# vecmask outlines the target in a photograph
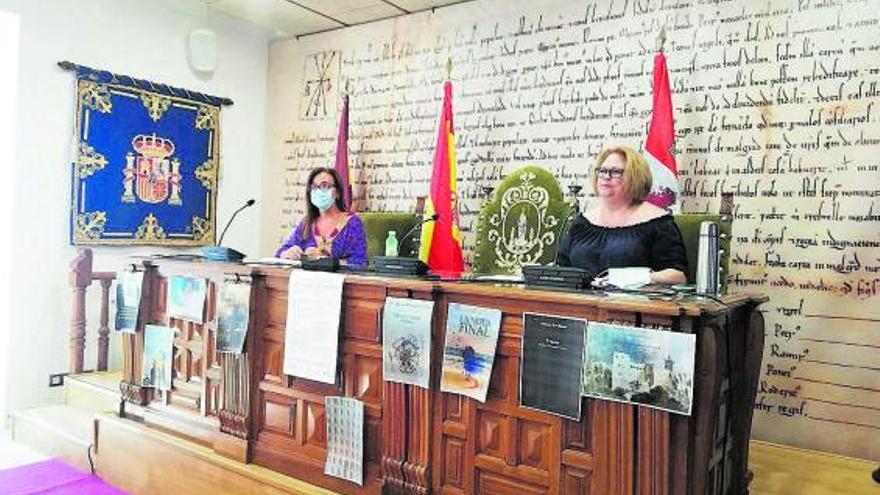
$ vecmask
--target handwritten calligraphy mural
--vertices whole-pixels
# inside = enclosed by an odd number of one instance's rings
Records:
[[[303,182],[310,167],[333,164],[336,126],[334,110],[305,119],[303,82],[315,77],[301,71],[320,54],[339,53],[339,80],[351,79],[351,164],[355,192],[370,210],[413,210],[416,197],[427,193],[447,56],[452,56],[462,227],[466,252],[471,252],[480,192],[522,165],[537,164],[554,171],[563,186],[588,183],[588,170],[597,152],[610,143],[641,147],[650,115],[652,57],[660,27],[665,25],[678,138],[676,147],[685,212],[717,211],[722,191],[734,193],[736,202],[730,280],[731,291],[760,291],[772,296],[764,308],[767,325],[765,359],[759,386],[754,433],[757,438],[877,460],[880,456],[876,439],[880,431],[880,244],[880,32],[880,0],[813,0],[748,2],[724,0],[654,0],[578,2],[534,2],[518,1],[473,3],[273,45],[270,57],[270,168],[266,189],[265,252],[287,235],[303,213]]]

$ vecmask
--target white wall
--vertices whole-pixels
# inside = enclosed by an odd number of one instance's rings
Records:
[[[6,412],[61,400],[60,389],[48,389],[48,374],[68,370],[68,330],[72,297],[67,281],[68,265],[77,250],[68,244],[69,166],[74,129],[75,93],[73,73],[60,70],[55,62],[64,60],[233,99],[234,105],[223,110],[218,221],[220,228],[234,209],[247,198],[260,198],[268,40],[263,31],[249,24],[214,13],[207,20],[200,9],[181,10],[171,2],[136,0],[0,0],[0,10],[19,14],[21,23],[20,67],[17,118],[17,159],[15,166],[13,230],[2,234],[13,238],[12,277],[0,280],[12,290],[9,359],[0,362],[8,374]],[[208,22],[218,33],[218,65],[212,78],[198,77],[188,68],[185,47],[187,32]],[[259,250],[259,202],[255,210],[242,214],[252,218],[231,228],[225,244],[255,255]],[[151,248],[100,248],[95,248],[96,270],[116,270],[126,254],[149,252]],[[87,367],[94,367],[95,329],[90,326],[87,337]],[[98,287],[91,288],[90,305],[97,305]]]
[[[15,159],[15,116],[18,63],[19,20],[17,15],[0,11],[0,67],[4,68],[0,73],[0,166],[4,171],[3,175],[5,180],[0,181],[0,232],[5,233],[11,231],[12,219],[13,191],[15,168],[11,166]],[[0,283],[0,363],[6,363],[8,358],[10,293],[10,285]],[[11,253],[12,249],[12,236],[2,235],[0,239],[0,281],[9,280],[12,263]],[[0,411],[5,410],[6,390],[2,384],[6,383],[7,369],[0,364]],[[4,428],[0,421],[0,431]]]

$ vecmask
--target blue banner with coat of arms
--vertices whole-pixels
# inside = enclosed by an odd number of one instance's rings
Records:
[[[76,152],[72,165],[71,212],[70,240],[75,245],[134,245],[193,246],[212,245],[215,239],[215,219],[219,157],[220,109],[228,100],[69,63],[61,62],[62,67],[76,72],[77,85]]]

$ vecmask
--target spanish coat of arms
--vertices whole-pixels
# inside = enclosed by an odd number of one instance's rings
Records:
[[[77,79],[77,144],[71,172],[71,242],[78,245],[101,244],[140,244],[190,246],[214,244],[219,151],[220,109],[228,100],[64,62],[61,67],[75,71]]]

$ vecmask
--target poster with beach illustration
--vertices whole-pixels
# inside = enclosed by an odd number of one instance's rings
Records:
[[[226,282],[218,286],[217,307],[218,322],[217,341],[217,351],[222,352],[228,352],[241,355],[247,331],[249,320],[249,308],[251,289],[251,283],[236,283]]]
[[[187,276],[171,276],[168,281],[167,312],[169,317],[185,320],[197,323],[203,323],[203,316],[206,291],[206,279]]]
[[[587,331],[586,358],[584,364],[584,384],[583,395],[603,399],[637,404],[685,415],[691,414],[694,377],[695,335],[677,332],[639,328],[622,325],[590,322]]]
[[[455,303],[449,303],[448,310],[441,381],[441,391],[455,393],[470,397],[481,402],[485,402],[493,365],[501,318],[501,310],[466,305]]]
[[[383,315],[383,379],[389,381],[415,385],[427,389],[429,385],[430,368],[431,326],[434,301],[386,297]]]
[[[166,391],[171,389],[172,377],[173,341],[175,333],[174,328],[154,325],[145,325],[144,356],[141,381],[142,387],[153,387]]]

